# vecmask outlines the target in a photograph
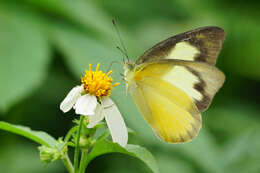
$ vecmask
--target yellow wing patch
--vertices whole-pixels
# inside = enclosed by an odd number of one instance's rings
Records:
[[[157,135],[159,137],[163,140],[167,142],[173,143],[177,143],[189,141],[195,137],[198,133],[201,126],[201,117],[200,113],[190,97],[184,92],[168,82],[165,81],[159,77],[162,74],[156,73],[153,76],[151,72],[156,69],[156,65],[155,65],[135,74],[135,81],[137,86],[132,88],[130,91],[141,113]],[[167,70],[166,68],[163,71],[164,74]]]

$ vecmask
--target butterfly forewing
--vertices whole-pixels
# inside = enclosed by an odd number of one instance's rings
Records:
[[[141,64],[145,62],[161,59],[173,59],[193,61],[203,62],[207,63],[211,65],[215,65],[218,55],[220,51],[225,38],[225,34],[224,30],[218,27],[203,27],[176,35],[165,40],[157,44],[147,51],[137,60],[136,64]]]

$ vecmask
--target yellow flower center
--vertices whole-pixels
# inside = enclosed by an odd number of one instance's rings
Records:
[[[114,87],[118,85],[120,84],[118,83],[112,84],[113,79],[109,76],[112,72],[111,69],[108,73],[104,73],[101,71],[99,69],[100,64],[97,64],[96,70],[95,71],[91,71],[91,64],[89,64],[89,69],[85,71],[85,73],[84,77],[81,78],[81,81],[83,85],[86,92],[90,94],[94,95],[100,98],[103,96],[109,96],[112,89]]]

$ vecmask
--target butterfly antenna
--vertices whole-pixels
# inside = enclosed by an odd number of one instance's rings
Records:
[[[121,45],[123,49],[123,51],[121,48],[117,47],[125,56],[126,57],[128,62],[129,62],[129,59],[126,47],[125,46],[122,39],[118,28],[116,24],[114,18],[112,21],[113,24],[119,39]]]
[[[123,51],[125,50],[123,50],[118,46],[115,48],[119,49],[120,52],[126,57],[128,57],[126,53]],[[123,61],[125,64],[124,60],[123,58]],[[127,59],[129,62],[128,58]]]

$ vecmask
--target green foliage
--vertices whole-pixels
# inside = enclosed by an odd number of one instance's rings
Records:
[[[55,146],[57,142],[56,141],[53,137],[44,132],[36,131],[31,130],[30,128],[18,125],[14,125],[4,122],[0,122],[0,129],[3,130],[20,135],[32,140],[37,143],[50,147],[51,147]]]
[[[0,169],[0,170],[4,170],[5,173],[13,173],[17,172],[22,173],[31,173],[35,172],[42,173],[51,173],[49,172],[58,173],[65,172],[65,169],[61,163],[62,162],[55,162],[46,166],[46,165],[41,163],[39,159],[39,153],[37,149],[36,150],[35,145],[29,144],[30,143],[24,144],[16,141],[16,142],[17,143],[3,146],[1,146]],[[10,165],[14,165],[15,166],[10,166]]]
[[[95,146],[93,148],[88,157],[87,162],[88,163],[95,158],[101,155],[105,154],[118,152],[119,153],[126,154],[133,157],[137,158],[144,162],[154,173],[158,173],[159,172],[156,161],[150,152],[144,148],[137,145],[133,145],[129,144],[124,148],[117,144],[106,140],[102,140],[102,141],[97,142]]]
[[[136,135],[129,142],[140,143],[146,147],[155,155],[162,173],[175,172],[185,172],[189,173],[198,172],[212,173],[217,172],[245,172],[256,173],[260,170],[258,162],[260,153],[259,146],[259,117],[260,113],[258,96],[260,73],[259,67],[260,43],[259,16],[259,2],[255,0],[249,2],[245,1],[210,1],[167,0],[163,1],[149,0],[140,1],[134,0],[127,0],[123,2],[116,0],[105,1],[85,0],[68,1],[56,0],[1,0],[0,8],[0,116],[3,120],[17,124],[23,124],[39,129],[45,129],[56,137],[64,135],[64,130],[71,128],[71,115],[62,116],[58,109],[59,103],[71,88],[80,83],[80,77],[89,63],[95,64],[100,62],[102,70],[107,70],[112,61],[120,61],[123,57],[115,47],[118,45],[117,37],[110,22],[112,18],[116,18],[131,59],[135,60],[143,51],[165,38],[184,31],[201,26],[210,25],[216,25],[225,29],[227,37],[220,55],[217,66],[226,74],[226,82],[223,88],[217,95],[208,111],[203,114],[203,128],[198,137],[191,143],[180,145],[172,145],[166,144],[156,138],[137,110],[130,96],[125,96],[124,83],[119,75],[122,71],[122,67],[116,63],[112,67],[115,80],[123,83],[113,91],[112,96],[126,120],[127,125],[135,131]],[[28,148],[28,140],[17,144],[17,139],[1,132],[1,145],[0,169],[9,172],[61,172],[65,170],[60,166],[43,168],[37,160],[36,151]],[[0,128],[6,130],[23,135],[37,142],[50,145],[41,135],[25,128],[0,122]],[[112,172],[116,167],[122,169],[123,160],[118,160],[116,166],[113,161],[96,159],[91,162],[88,172],[93,172],[100,167],[104,167],[107,172]],[[103,140],[108,149],[105,153],[111,151],[110,146],[121,152],[130,152],[119,148],[113,144],[109,145]],[[7,169],[10,160],[18,166]],[[136,172],[150,172],[137,166]],[[13,150],[18,151],[17,158],[10,157],[14,154]],[[153,164],[149,163],[151,169]],[[52,145],[55,143],[52,138]]]
[[[46,163],[50,163],[57,160],[61,159],[62,156],[58,149],[44,146],[42,146],[38,147],[38,148],[40,152],[40,157],[42,162]]]
[[[4,80],[4,85],[0,85],[0,93],[1,97],[0,102],[0,111],[5,111],[12,105],[30,94],[40,85],[46,74],[48,65],[50,60],[50,53],[47,41],[47,38],[45,38],[40,24],[37,19],[37,16],[31,16],[31,13],[15,7],[6,6],[0,3],[0,11],[1,9],[0,18],[0,55],[1,59],[0,68],[0,74],[1,84]]]
[[[66,145],[61,139],[57,141],[51,136],[44,132],[34,131],[27,127],[16,125],[12,125],[8,123],[4,122],[0,122],[0,129],[23,136],[33,141],[42,145],[39,148],[41,161],[45,163],[50,163],[59,159],[63,159],[68,151]],[[139,159],[145,163],[154,173],[159,173],[158,169],[157,164],[154,158],[150,152],[144,148],[137,145],[128,144],[125,148],[120,146],[120,145],[109,141],[104,138],[99,138],[95,144],[91,150],[91,152],[87,156],[84,165],[88,165],[90,161],[101,155],[112,153],[120,153],[128,155]],[[79,147],[78,153],[76,157],[78,157],[79,151]],[[83,115],[81,118],[83,122]],[[79,137],[77,142],[79,144]]]

